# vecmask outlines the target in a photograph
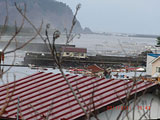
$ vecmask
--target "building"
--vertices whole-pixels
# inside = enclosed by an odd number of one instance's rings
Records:
[[[87,70],[91,72],[93,76],[104,76],[103,73],[104,73],[104,69],[101,68],[95,64],[93,65],[91,65],[86,68]]]
[[[8,118],[8,120],[12,120],[11,118],[16,118],[17,114],[17,106],[19,106],[20,114],[18,114],[24,118],[22,119],[29,120],[42,120],[48,116],[50,120],[76,120],[74,119],[84,120],[81,118],[85,115],[75,98],[62,74],[54,74],[50,72],[49,73],[45,72],[39,72],[21,79],[9,83],[1,86],[0,87],[1,94],[0,95],[0,111],[6,103],[6,99],[8,96],[8,94],[12,95],[11,100],[8,105],[5,111],[1,117]],[[102,112],[107,110],[107,106],[113,106],[113,104],[117,102],[121,104],[120,99],[126,98],[126,91],[129,91],[131,87],[135,84],[133,80],[127,81],[115,79],[110,79],[91,77],[74,75],[66,74],[66,76],[72,87],[76,93],[76,94],[86,110],[88,109],[85,104],[89,106],[91,110],[98,110]],[[137,81],[136,86],[134,86],[131,95],[133,95],[136,93],[141,92],[148,89],[153,87],[155,88],[157,84],[149,82]],[[91,101],[93,98],[94,106]],[[9,91],[5,89],[8,87]]]
[[[87,49],[85,48],[69,47],[62,47],[61,50],[62,54],[63,52],[63,57],[69,57],[82,58],[86,58],[87,56]]]
[[[147,55],[147,62],[146,69],[147,75],[149,75],[153,77],[158,77],[160,74],[159,75],[160,71],[160,54],[156,54],[150,53]]]
[[[160,77],[160,56],[158,57],[152,61],[152,76],[155,77]]]

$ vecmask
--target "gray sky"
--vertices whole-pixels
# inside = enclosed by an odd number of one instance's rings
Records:
[[[152,34],[160,34],[160,0],[57,0],[65,3],[71,7],[73,11],[74,11],[77,4],[80,3],[82,5],[77,17],[81,24],[83,28],[88,27],[92,29],[93,31],[98,32],[114,32],[131,33]]]

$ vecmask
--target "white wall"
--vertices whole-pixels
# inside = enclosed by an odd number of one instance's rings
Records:
[[[157,58],[147,55],[147,61],[146,65],[147,63],[146,67],[146,71],[147,75],[152,75],[152,62],[150,61],[152,61]]]
[[[139,118],[144,114],[144,110],[145,112],[148,110],[148,106],[150,106],[150,115],[151,119],[155,119],[160,118],[160,98],[157,96],[150,94],[146,94],[142,96],[141,97],[141,98],[137,105],[136,104],[135,111],[135,115],[134,113],[135,120],[141,119]],[[106,106],[106,111],[103,112],[97,115],[99,119],[100,120],[116,120],[121,110],[122,109],[116,109],[116,107],[110,110],[109,109],[108,111]],[[121,115],[120,120],[128,120],[126,116],[126,110],[122,113],[122,117]],[[132,120],[133,118],[133,110],[130,110],[132,111],[128,114],[129,120]],[[133,109],[133,105],[135,104],[131,103],[129,106],[129,108]],[[96,120],[93,116],[91,119],[92,120]],[[140,107],[145,107],[142,109],[138,108]],[[143,120],[147,118],[143,117],[142,120]],[[124,105],[119,105],[120,107]],[[152,103],[151,105],[149,104]],[[148,113],[147,116],[148,118]],[[152,100],[153,98],[153,102]]]
[[[159,77],[160,73],[155,70],[157,69],[155,68],[160,67],[160,60],[159,59],[157,60],[153,63],[152,64],[152,76],[153,78],[154,74],[157,74]]]

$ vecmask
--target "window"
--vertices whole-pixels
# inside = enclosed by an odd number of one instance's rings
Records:
[[[69,55],[69,52],[66,52],[66,55]]]
[[[84,56],[84,53],[81,53],[81,56]]]
[[[156,67],[156,72],[160,73],[160,67]]]
[[[74,56],[79,56],[79,53],[74,53]]]

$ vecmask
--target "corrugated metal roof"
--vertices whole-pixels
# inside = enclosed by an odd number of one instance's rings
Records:
[[[84,115],[84,114],[74,97],[66,82],[61,74],[57,74],[40,72],[38,73],[19,80],[10,83],[6,85],[0,86],[0,109],[5,104],[7,95],[7,87],[11,96],[11,92],[13,95],[4,115],[4,117],[15,117],[17,113],[17,108],[18,96],[20,99],[20,105],[19,103],[21,113],[24,119],[31,120],[33,119],[40,120],[45,116],[49,115],[49,120],[59,120],[63,118],[71,119],[75,119]],[[93,98],[96,109],[98,109],[105,106],[115,102],[120,99],[125,98],[126,94],[130,90],[133,83],[132,81],[118,80],[114,79],[110,79],[91,77],[72,75],[66,74],[67,77],[72,86],[80,100],[83,104],[86,109],[86,105],[91,106],[94,104],[90,100]],[[132,90],[132,94],[138,92],[155,85],[155,84],[147,82],[138,81],[136,85],[138,85]]]

